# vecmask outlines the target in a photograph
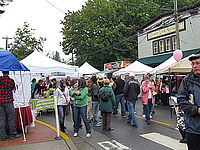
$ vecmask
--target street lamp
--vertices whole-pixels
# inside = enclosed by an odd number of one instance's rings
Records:
[[[9,38],[8,36],[4,37],[1,38],[6,40],[6,51],[8,48],[8,40],[13,38]]]

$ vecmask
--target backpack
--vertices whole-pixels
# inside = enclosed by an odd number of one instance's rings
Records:
[[[104,91],[99,95],[101,100],[104,102],[108,102],[108,101],[110,97],[110,95],[105,91]]]

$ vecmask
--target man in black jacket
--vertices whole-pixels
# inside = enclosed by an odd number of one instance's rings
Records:
[[[200,150],[200,103],[200,53],[194,55],[189,58],[189,61],[191,61],[192,69],[192,71],[182,80],[177,96],[178,103],[180,107],[180,109],[184,111],[185,116],[184,118],[185,120],[184,121],[186,129],[186,134],[188,149],[191,150]]]
[[[117,75],[116,78],[115,82],[116,86],[116,89],[115,87],[114,91],[116,98],[116,105],[114,109],[113,110],[113,115],[114,117],[117,113],[117,111],[119,103],[120,101],[121,105],[121,115],[122,117],[126,117],[125,102],[124,98],[123,91],[125,85],[125,81],[121,79],[120,75]]]
[[[96,76],[92,76],[91,81],[92,79],[92,84],[90,88],[90,90],[92,97],[93,113],[93,124],[95,127],[99,127],[101,126],[101,122],[100,124],[98,117],[99,107],[99,102],[98,97],[99,89],[97,85],[97,80]]]
[[[130,74],[130,79],[127,81],[125,86],[124,89],[123,94],[124,92],[124,96],[127,102],[129,114],[127,120],[127,124],[131,124],[131,120],[132,122],[134,127],[138,127],[138,123],[135,113],[135,104],[138,99],[138,95],[140,94],[140,85],[134,78],[134,74]]]

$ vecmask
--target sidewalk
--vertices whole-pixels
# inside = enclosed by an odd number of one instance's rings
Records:
[[[65,137],[60,140],[57,140],[55,139],[56,135],[56,131],[54,131],[48,124],[47,126],[42,124],[38,122],[35,122],[35,127],[29,129],[28,132],[27,134],[26,132],[26,141],[23,141],[23,136],[20,138],[12,140],[7,139],[4,141],[0,141],[0,149],[3,150],[23,150],[27,149],[32,150],[38,149],[36,150],[64,150],[62,149],[69,150],[75,150],[77,149],[71,140],[66,134],[62,133],[61,134],[62,137]]]

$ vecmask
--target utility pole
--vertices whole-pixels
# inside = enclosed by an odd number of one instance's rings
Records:
[[[179,26],[178,22],[179,24],[178,13],[178,4],[177,0],[174,0],[174,8],[175,22],[176,35],[177,39],[176,49],[180,50],[180,41],[179,30]]]
[[[6,50],[8,50],[8,40],[13,38],[9,38],[7,35],[6,37],[2,37],[2,39],[6,39]]]
[[[72,50],[72,64],[74,67],[74,59],[73,54],[74,50]]]

